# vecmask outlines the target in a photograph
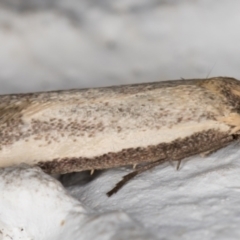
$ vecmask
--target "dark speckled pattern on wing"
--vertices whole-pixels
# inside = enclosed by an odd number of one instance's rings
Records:
[[[155,161],[159,159],[174,160],[179,160],[195,154],[216,150],[235,140],[240,130],[240,84],[237,80],[230,78],[213,78],[209,79],[183,80],[140,84],[103,88],[73,90],[25,94],[0,95],[0,134],[1,138],[0,153],[0,167],[8,166],[24,162],[29,164],[41,166],[47,173],[63,173],[94,169],[100,169],[132,164]]]

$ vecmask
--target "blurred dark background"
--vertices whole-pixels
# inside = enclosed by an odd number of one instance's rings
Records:
[[[185,78],[204,78],[208,76],[232,76],[240,79],[240,2],[236,0],[198,0],[100,0],[0,0],[0,93],[23,92],[110,85],[163,80]]]

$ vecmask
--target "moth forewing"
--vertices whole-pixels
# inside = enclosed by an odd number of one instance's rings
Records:
[[[227,145],[234,140],[240,129],[240,82],[232,78],[218,77],[219,78],[170,81],[100,88],[60,91],[25,94],[0,95],[0,125],[1,131],[0,166],[4,167],[24,162],[31,165],[40,165],[47,173],[64,173],[76,171],[110,168],[119,166],[154,162],[161,159],[168,160],[180,160],[189,156],[215,150]]]

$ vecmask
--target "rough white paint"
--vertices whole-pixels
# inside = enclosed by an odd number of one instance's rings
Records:
[[[239,173],[240,165],[238,160],[240,152],[237,145],[233,145],[207,158],[196,157],[190,161],[185,161],[179,171],[167,164],[157,167],[154,171],[143,174],[130,182],[119,193],[108,199],[105,193],[126,173],[126,169],[108,170],[86,185],[82,185],[81,181],[75,185],[68,188],[68,192],[80,201],[70,197],[58,181],[47,175],[37,168],[30,168],[24,165],[17,167],[7,168],[0,170],[0,239],[34,239],[38,240],[93,239],[157,239],[161,238],[168,239],[211,239],[238,239],[240,232],[238,225],[239,217],[239,184],[240,180]],[[74,179],[78,178],[81,174],[75,174]]]
[[[142,237],[140,226],[133,221],[128,215],[120,211],[110,211],[100,214],[87,208],[86,206],[70,196],[58,181],[48,175],[44,174],[39,168],[32,168],[25,165],[21,165],[17,167],[11,167],[0,170],[0,191],[1,195],[0,200],[0,239],[6,240],[11,239],[18,240],[22,239],[27,240],[43,240],[47,239],[51,240],[84,239],[110,239],[116,235],[116,240],[122,227],[127,237],[132,234]]]

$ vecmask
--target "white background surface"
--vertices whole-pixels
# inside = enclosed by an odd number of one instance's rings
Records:
[[[208,76],[232,76],[240,79],[240,19],[239,14],[240,2],[236,0],[168,1],[147,0],[59,1],[45,1],[31,0],[14,1],[0,0],[0,93],[22,92],[69,88],[113,85],[125,83],[141,82],[185,78],[204,78]],[[240,175],[239,144],[235,144],[206,158],[196,157],[182,163],[180,171],[176,171],[174,167],[167,163],[137,177],[110,199],[105,195],[131,168],[122,168],[109,170],[98,173],[90,182],[88,173],[73,174],[64,177],[63,181],[68,190],[67,194],[58,182],[36,169],[26,169],[26,166],[0,171],[0,239],[85,239],[240,239],[240,224]]]

